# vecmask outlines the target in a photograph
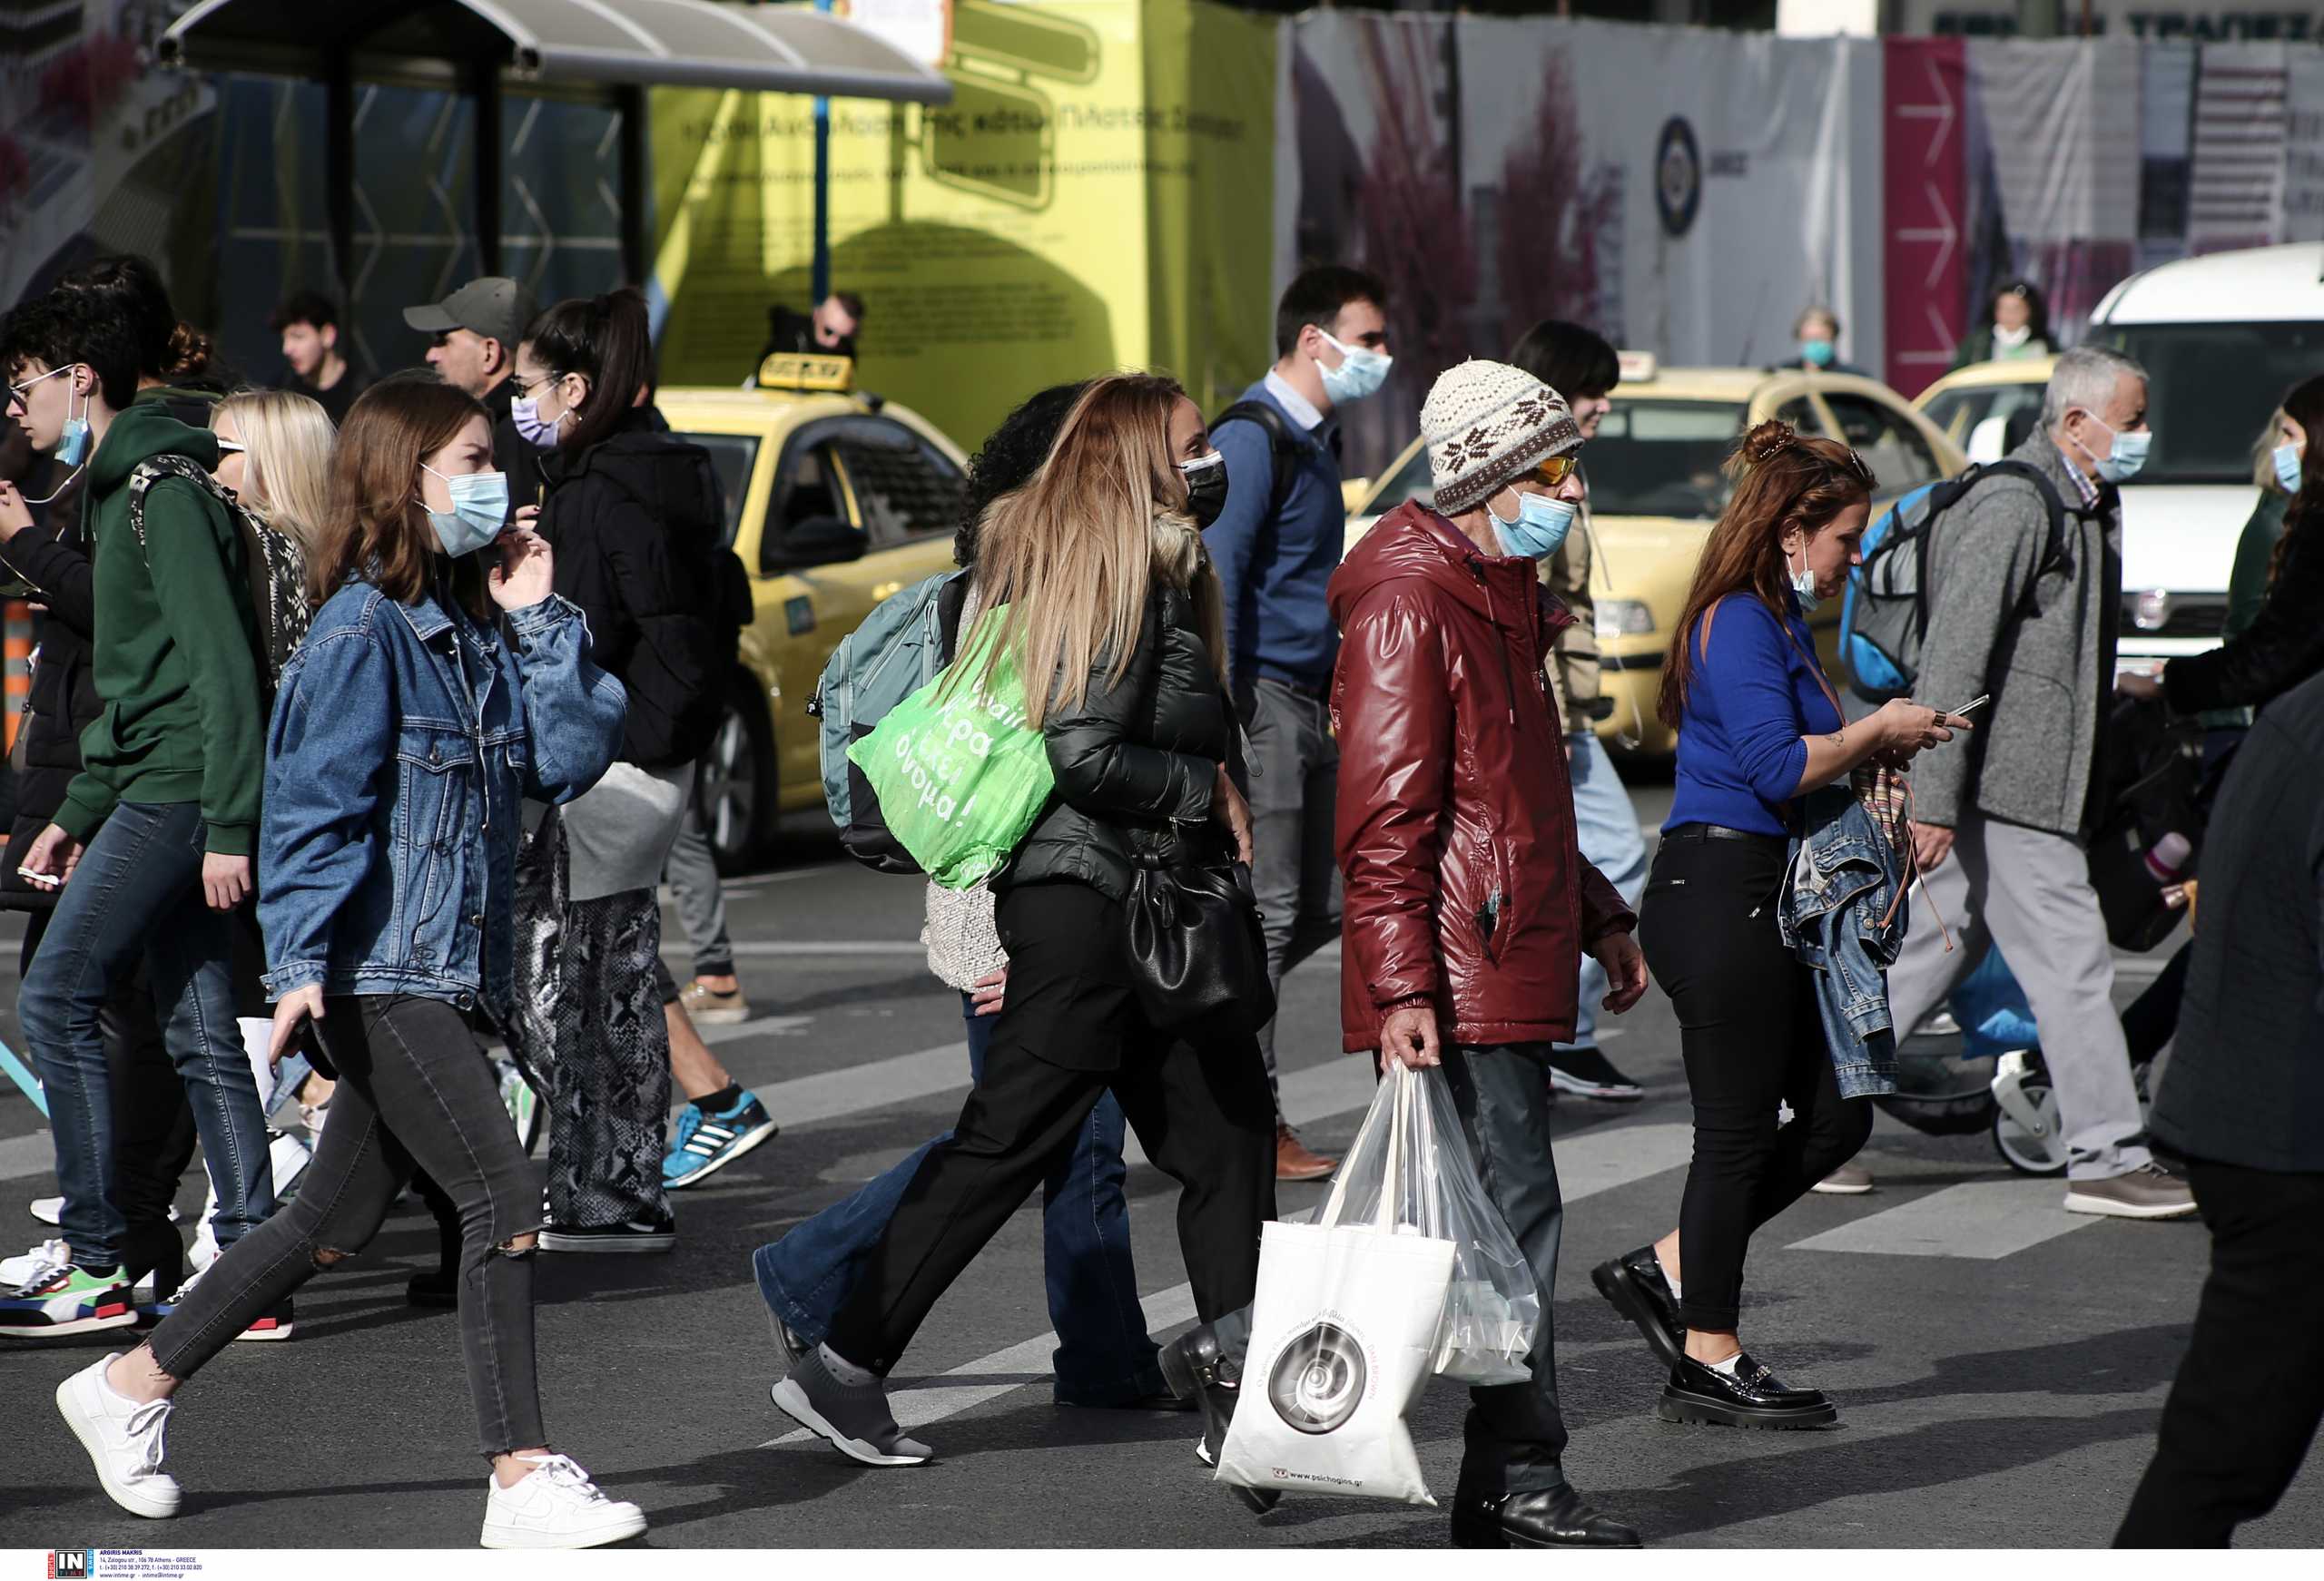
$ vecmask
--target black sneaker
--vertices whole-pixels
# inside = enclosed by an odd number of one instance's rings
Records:
[[[674,1249],[675,1238],[675,1217],[666,1212],[656,1219],[631,1221],[606,1226],[549,1226],[541,1232],[539,1245],[543,1251],[556,1252],[637,1253],[665,1253]]]
[[[1552,1050],[1549,1056],[1552,1085],[1556,1090],[1599,1101],[1634,1102],[1643,1098],[1643,1088],[1620,1073],[1596,1046]]]

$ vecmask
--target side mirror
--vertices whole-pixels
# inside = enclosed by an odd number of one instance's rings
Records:
[[[800,519],[766,543],[763,556],[769,570],[792,570],[848,563],[860,559],[867,550],[866,535],[842,518],[835,516],[819,516]]]
[[[1343,480],[1343,514],[1353,515],[1361,506],[1374,486],[1374,480],[1366,476]]]

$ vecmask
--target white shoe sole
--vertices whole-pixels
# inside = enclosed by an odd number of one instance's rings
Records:
[[[295,1323],[287,1323],[279,1328],[268,1330],[247,1329],[235,1337],[236,1342],[275,1342],[290,1340],[295,1335]]]
[[[54,1398],[61,1416],[88,1454],[104,1492],[120,1508],[144,1518],[165,1519],[176,1517],[180,1500],[153,1498],[120,1485],[107,1467],[103,1444],[72,1398],[73,1379],[69,1378],[56,1389]]]
[[[1551,1074],[1551,1085],[1556,1091],[1596,1101],[1626,1103],[1641,1101],[1645,1095],[1644,1089],[1635,1085],[1607,1087],[1586,1082],[1552,1068]]]
[[[692,1173],[675,1180],[665,1178],[665,1190],[682,1189],[697,1184],[747,1154],[779,1133],[781,1124],[771,1118],[763,1124],[744,1133],[724,1152]]]
[[[842,1453],[862,1463],[884,1468],[921,1465],[931,1457],[887,1455],[867,1442],[842,1435],[812,1407],[803,1390],[788,1378],[774,1385],[771,1392],[773,1403],[797,1422],[822,1437]]]
[[[719,1026],[738,1025],[749,1018],[749,1008],[723,1007],[699,1010],[689,1009],[688,1013],[691,1019],[703,1026]]]
[[[2070,1190],[2064,1197],[2063,1206],[2066,1212],[2095,1216],[2105,1216],[2138,1220],[2166,1220],[2191,1216],[2196,1213],[2197,1206],[2192,1203],[2141,1206],[2124,1203],[2107,1198],[2090,1196]]]
[[[64,1323],[31,1327],[0,1325],[0,1338],[25,1339],[41,1339],[73,1336],[129,1327],[137,1321],[137,1312],[133,1304],[126,1313],[76,1320]]]
[[[610,1521],[601,1527],[573,1531],[551,1531],[515,1526],[496,1527],[488,1522],[481,1529],[479,1547],[491,1550],[571,1550],[606,1546],[640,1536],[647,1530],[648,1523],[642,1511]]]
[[[1874,1184],[1869,1183],[1861,1185],[1852,1184],[1832,1184],[1819,1182],[1810,1189],[1814,1192],[1824,1194],[1852,1196],[1868,1194],[1875,1189]]]

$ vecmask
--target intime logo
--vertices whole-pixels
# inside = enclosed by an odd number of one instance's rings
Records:
[[[47,1574],[50,1581],[88,1581],[96,1575],[93,1550],[54,1550],[50,1552]]]

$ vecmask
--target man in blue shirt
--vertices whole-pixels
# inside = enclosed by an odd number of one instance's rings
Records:
[[[1277,363],[1212,427],[1213,442],[1226,459],[1229,485],[1226,505],[1205,535],[1223,586],[1232,687],[1250,737],[1255,890],[1263,916],[1270,976],[1277,988],[1289,967],[1337,934],[1340,908],[1339,876],[1333,843],[1338,753],[1329,728],[1327,700],[1338,640],[1326,606],[1326,585],[1342,555],[1345,533],[1336,408],[1377,391],[1390,368],[1384,282],[1362,270],[1322,265],[1294,279],[1277,307]],[[1305,1149],[1281,1117],[1278,1090],[1278,1178],[1295,1181],[1326,1176],[1336,1163]],[[1271,1085],[1275,1083],[1275,1026],[1259,1032]]]

